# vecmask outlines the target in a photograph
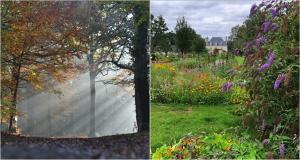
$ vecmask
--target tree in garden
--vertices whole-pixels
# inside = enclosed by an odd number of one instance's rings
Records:
[[[242,111],[243,115],[243,123],[246,125],[256,129],[259,137],[265,144],[270,141],[275,135],[284,138],[280,141],[274,141],[278,147],[280,152],[274,153],[270,153],[278,158],[286,158],[297,157],[296,145],[299,132],[299,98],[299,60],[299,25],[298,21],[299,15],[299,7],[298,2],[293,1],[289,2],[275,1],[265,1],[258,5],[254,4],[251,10],[251,14],[242,27],[246,30],[241,36],[246,41],[245,45],[238,49],[244,53],[245,57],[245,62],[242,77],[246,80],[246,88],[249,93],[250,97],[245,103],[245,107]],[[292,151],[289,156],[284,151]]]
[[[196,35],[194,40],[193,41],[192,46],[192,50],[198,55],[200,55],[200,53],[205,51],[206,49],[206,44],[205,39],[203,39],[200,35]]]
[[[168,38],[170,45],[176,45],[176,34],[174,32],[170,31],[171,32],[167,32],[166,34]]]
[[[2,103],[0,112],[9,114],[9,130],[12,131],[14,126],[14,118],[17,112],[16,109],[17,100],[19,99],[18,90],[25,83],[31,83],[35,89],[40,90],[43,88],[43,84],[49,81],[49,73],[55,79],[60,81],[64,80],[64,76],[61,70],[66,70],[74,67],[71,62],[73,56],[79,56],[81,50],[85,50],[81,43],[83,39],[80,33],[80,28],[74,27],[72,20],[73,8],[71,2],[64,6],[58,2],[7,2],[9,1],[1,3],[2,15],[2,24],[1,28],[2,34],[1,39],[2,43],[1,52],[1,80],[2,84],[1,91],[2,92],[1,97]]]
[[[192,44],[192,42],[196,33],[195,32],[188,24],[184,17],[177,19],[177,23],[175,28],[176,34],[176,45],[179,50],[180,50],[182,58],[183,58],[183,56],[190,48]]]
[[[154,18],[153,15],[150,17],[153,17],[151,22],[151,49],[154,53],[156,51],[161,51],[165,52],[165,53],[167,57],[167,53],[170,49],[170,43],[169,38],[166,32],[168,29],[164,19],[161,15],[156,18]]]

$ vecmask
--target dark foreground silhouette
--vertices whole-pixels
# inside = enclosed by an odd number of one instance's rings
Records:
[[[130,159],[132,158],[145,159],[149,158],[149,133],[141,133],[118,135],[108,136],[96,138],[53,138],[33,137],[29,137],[4,133],[1,133],[1,159],[14,159],[21,158],[25,159],[32,158],[42,159],[61,158],[82,158],[87,159],[98,158],[96,159],[111,158],[117,159],[124,158]]]

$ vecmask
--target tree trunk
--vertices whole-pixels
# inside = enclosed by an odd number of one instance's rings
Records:
[[[12,72],[12,80],[16,82],[12,92],[13,99],[12,100],[12,106],[13,112],[11,112],[9,124],[9,131],[11,132],[15,132],[14,128],[12,127],[14,127],[16,123],[15,119],[14,119],[16,115],[15,116],[17,101],[18,88],[19,82],[20,72],[21,66],[21,62],[17,65],[19,66],[14,66],[12,70],[13,74]]]
[[[138,128],[138,132],[147,131],[149,131],[149,109],[150,105],[149,103],[150,99],[149,92],[149,66],[148,68],[149,60],[149,56],[147,50],[148,28],[148,20],[145,20],[137,26],[136,31],[134,47],[135,58],[134,65],[134,75],[135,93],[136,115],[137,124]],[[138,5],[134,8],[135,10],[135,18],[137,21],[143,18],[144,18],[143,10]]]
[[[96,70],[93,57],[94,53],[94,50],[89,50],[88,56],[87,58],[89,64],[89,68],[90,84],[90,107],[89,116],[90,120],[89,129],[89,135],[90,137],[94,137],[95,135],[95,95],[96,93],[95,86]]]
[[[91,95],[90,104],[91,102],[90,107],[90,124],[89,129],[90,127],[89,135],[90,137],[94,137],[95,135],[95,96],[96,92],[95,87],[95,80],[96,74],[94,70],[92,70],[94,69],[90,70],[89,75],[90,73],[90,97]]]
[[[14,132],[15,130],[14,131],[14,126],[16,122],[14,118],[15,118],[15,114],[14,112],[16,111],[13,111],[13,113],[11,113],[10,117],[9,126],[9,130],[10,132]],[[13,97],[12,104],[13,110],[17,109],[16,108],[16,104],[17,100],[16,102],[17,96],[17,89],[18,88],[14,89],[13,93]]]

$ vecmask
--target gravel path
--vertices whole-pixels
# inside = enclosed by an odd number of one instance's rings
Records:
[[[106,159],[110,158],[117,159],[124,159],[122,158],[131,159],[137,158],[140,159],[149,159],[149,133],[140,133],[119,135],[109,136],[97,138],[52,138],[32,137],[28,137],[16,135],[1,133],[1,159],[16,159],[21,158],[26,159],[33,158],[40,159],[63,158],[67,158],[102,159]]]

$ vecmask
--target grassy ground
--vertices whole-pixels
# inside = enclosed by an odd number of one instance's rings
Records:
[[[206,132],[216,132],[221,131],[224,129],[238,124],[238,118],[229,112],[235,107],[231,105],[194,105],[172,104],[162,104],[152,103],[151,108],[151,152],[155,152],[156,148],[157,148],[165,144],[169,144],[175,141],[177,141],[185,135],[191,132],[193,134],[205,131]]]

